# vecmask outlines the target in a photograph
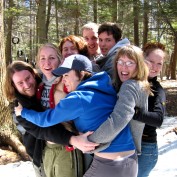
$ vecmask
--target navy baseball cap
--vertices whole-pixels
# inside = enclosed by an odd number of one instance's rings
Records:
[[[76,55],[72,55],[66,58],[65,59],[62,65],[61,65],[56,69],[52,71],[52,74],[56,76],[60,76],[70,71],[71,70],[86,71],[92,73],[92,64],[90,60],[85,56],[78,54],[74,54]]]

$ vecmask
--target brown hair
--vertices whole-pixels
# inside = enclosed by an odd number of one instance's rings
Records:
[[[31,65],[25,62],[21,61],[15,61],[13,62],[7,67],[4,81],[3,86],[4,90],[3,90],[6,97],[8,101],[13,101],[15,98],[15,94],[16,88],[15,88],[13,83],[12,78],[14,74],[15,73],[20,71],[27,70],[36,78],[39,77],[39,76],[36,71]]]
[[[83,81],[91,77],[92,75],[92,73],[86,71],[82,71],[74,70],[76,75],[79,79],[81,81]],[[84,72],[84,76],[83,78],[81,72]]]
[[[159,49],[163,51],[165,54],[165,47],[162,43],[156,42],[149,42],[145,44],[143,48],[144,56],[144,58],[148,57],[151,52],[157,49]]]
[[[59,45],[59,49],[62,54],[62,52],[64,43],[67,41],[71,42],[77,49],[80,55],[81,54],[85,56],[89,56],[88,55],[87,45],[83,37],[80,36],[70,35],[66,37],[61,40]]]
[[[116,42],[120,41],[122,37],[122,31],[118,26],[116,23],[107,22],[102,24],[99,26],[98,33],[98,37],[101,33],[106,32],[107,32],[108,35],[112,34],[115,41]]]
[[[136,71],[134,75],[131,79],[138,80],[136,81],[141,81],[143,84],[145,89],[150,93],[150,86],[148,80],[149,69],[148,68],[144,61],[143,52],[140,48],[133,45],[126,45],[128,46],[123,46],[123,47],[119,49],[115,57],[114,62],[114,75],[113,84],[118,92],[122,83],[120,80],[119,76],[117,72],[117,62],[121,56],[126,56],[131,59],[134,60],[137,65],[137,67]]]

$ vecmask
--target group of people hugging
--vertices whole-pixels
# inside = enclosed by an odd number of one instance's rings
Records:
[[[150,42],[141,48],[134,45],[126,38],[122,38],[122,30],[114,23],[104,23],[100,25],[91,22],[82,26],[82,36],[69,35],[63,38],[60,42],[59,46],[49,43],[43,44],[39,49],[36,58],[36,64],[35,68],[23,61],[14,61],[8,66],[4,82],[4,92],[9,102],[18,101],[18,106],[14,108],[17,119],[19,123],[25,130],[23,137],[23,142],[30,157],[35,171],[36,177],[132,177],[148,177],[157,162],[158,158],[158,150],[156,129],[162,125],[165,113],[165,104],[166,100],[165,93],[158,80],[158,76],[161,71],[166,57],[165,46],[157,42]]]

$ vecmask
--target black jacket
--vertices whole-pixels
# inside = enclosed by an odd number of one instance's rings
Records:
[[[21,117],[22,116],[17,116],[17,120],[21,126],[22,125],[25,129],[26,131],[23,137],[23,142],[27,152],[33,160],[34,164],[39,167],[42,161],[42,152],[45,146],[45,141],[51,141],[60,144],[65,145],[69,145],[69,140],[73,133],[66,130],[62,124],[58,124],[50,127],[41,128],[30,122],[29,122]],[[37,111],[43,111],[39,101],[37,100],[35,96],[30,98],[25,96],[18,93],[16,93],[16,98],[18,102],[22,104],[22,106],[29,109],[33,109]]]
[[[142,141],[146,142],[150,142],[152,143],[157,142],[157,137],[156,128],[161,126],[163,122],[164,116],[166,112],[166,106],[165,108],[166,98],[165,91],[157,80],[157,77],[150,79],[149,81],[151,85],[152,93],[153,91],[154,96],[149,96],[148,101],[148,112],[146,112],[142,110],[140,110],[135,119],[145,123],[145,127],[143,133]]]

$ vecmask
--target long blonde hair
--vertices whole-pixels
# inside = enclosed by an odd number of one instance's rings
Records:
[[[150,86],[148,80],[149,69],[148,68],[144,61],[143,52],[139,47],[132,45],[126,45],[119,49],[115,57],[114,62],[114,71],[113,76],[114,74],[113,84],[118,92],[122,83],[120,80],[117,70],[117,63],[118,59],[122,56],[126,56],[132,60],[137,64],[136,71],[131,79],[133,79],[139,81],[143,84],[143,88],[150,94],[151,93],[150,88]]]

